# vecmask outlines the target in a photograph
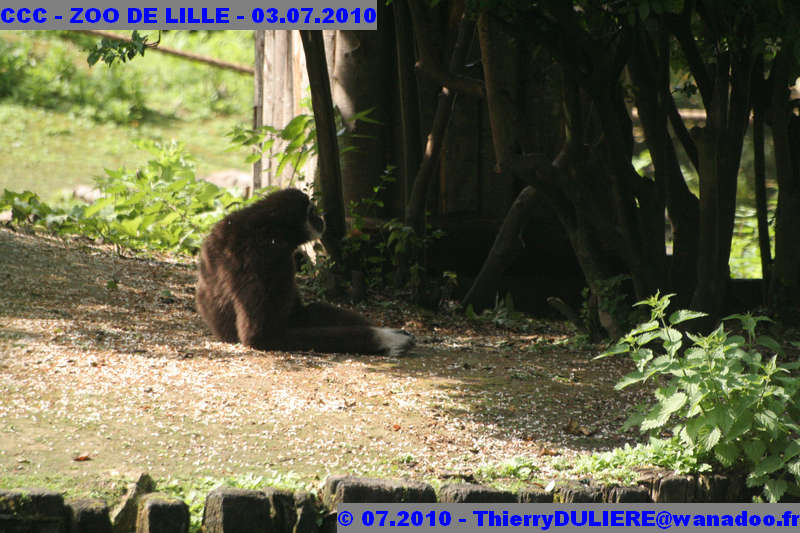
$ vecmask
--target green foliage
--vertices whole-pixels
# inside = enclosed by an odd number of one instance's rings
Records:
[[[648,443],[644,444],[640,443],[633,447],[628,444],[621,448],[616,448],[607,452],[597,452],[590,455],[581,455],[572,463],[570,475],[590,475],[597,481],[617,482],[627,485],[635,484],[640,475],[636,468],[657,466],[673,471],[677,474],[696,472],[704,472],[710,470],[710,465],[700,462],[697,457],[681,443],[679,438],[675,437],[666,439],[651,437]]]
[[[159,491],[183,500],[189,507],[190,518],[189,533],[200,533],[202,529],[202,521],[205,502],[208,493],[220,487],[231,487],[252,490],[257,490],[272,487],[293,491],[308,491],[312,488],[301,482],[299,476],[293,472],[281,473],[270,471],[265,475],[257,475],[251,474],[221,479],[207,476],[193,478],[189,480],[170,478],[159,482],[158,487]]]
[[[288,184],[292,185],[310,156],[317,153],[315,122],[312,115],[302,114],[295,117],[282,129],[267,125],[254,129],[237,125],[228,134],[233,145],[229,150],[238,149],[242,147],[252,147],[255,151],[245,159],[245,163],[252,164],[266,156],[273,159],[276,166],[275,174],[280,175],[288,164],[292,170],[292,174]],[[303,179],[302,174],[299,179]]]
[[[15,40],[0,38],[0,98],[9,98],[26,105],[71,112],[101,122],[129,123],[144,118],[148,113],[145,103],[144,84],[136,73],[116,68],[100,73],[81,68],[76,63],[73,51],[62,45],[43,48],[40,42],[25,34],[22,38]]]
[[[185,153],[181,145],[174,143],[166,145],[151,141],[139,141],[139,147],[151,153],[153,157],[144,167],[134,172],[123,169],[107,170],[107,177],[95,180],[103,196],[91,204],[56,207],[47,205],[31,192],[16,193],[6,190],[0,200],[0,210],[10,209],[16,222],[29,222],[58,234],[82,234],[95,238],[99,237],[118,246],[138,250],[144,249],[165,250],[194,253],[198,250],[204,236],[213,224],[231,210],[256,199],[246,201],[233,193],[208,182],[195,180],[193,159]]]
[[[762,277],[761,255],[758,240],[758,233],[755,209],[744,207],[738,207],[736,213],[734,232],[731,244],[730,262],[731,276],[735,278],[741,278],[758,279]],[[768,228],[770,235],[770,242],[774,244],[774,218]]]
[[[127,124],[176,117],[183,119],[209,118],[219,113],[230,114],[242,112],[242,102],[252,102],[252,79],[240,74],[161,54],[148,54],[146,59],[121,65],[123,57],[127,58],[131,50],[145,49],[144,38],[137,34],[130,50],[122,42],[110,43],[114,49],[104,49],[112,58],[110,66],[90,68],[86,59],[107,62],[102,54],[97,58],[91,56],[99,50],[96,39],[83,34],[55,31],[9,31],[0,33],[0,98],[7,98],[22,104],[73,113],[100,122]],[[253,56],[252,32],[230,31],[202,32],[168,31],[161,33],[160,44],[209,56],[251,65]]]
[[[540,471],[540,467],[536,463],[536,459],[524,457],[515,457],[496,464],[481,466],[476,473],[478,478],[484,481],[492,481],[498,479],[515,479],[523,481],[529,481]]]
[[[369,286],[376,286],[383,284],[386,270],[389,262],[385,256],[386,242],[371,234],[366,227],[365,218],[379,215],[384,206],[381,197],[389,186],[396,181],[394,174],[395,167],[390,165],[386,167],[379,179],[379,183],[372,188],[373,195],[357,201],[351,201],[348,207],[348,214],[351,222],[349,231],[342,243],[342,249],[343,259],[348,268],[363,271]]]
[[[626,426],[638,425],[642,431],[657,435],[674,421],[673,433],[687,452],[702,462],[713,462],[725,468],[745,469],[748,473],[747,486],[763,488],[764,498],[777,502],[787,491],[797,495],[800,476],[800,432],[798,402],[800,398],[800,381],[791,373],[800,367],[800,362],[778,364],[777,355],[782,353],[781,346],[771,337],[756,334],[756,324],[770,319],[748,315],[732,315],[725,320],[738,320],[747,337],[728,333],[722,324],[708,335],[683,333],[675,327],[705,314],[681,309],[666,316],[671,297],[656,295],[636,305],[648,305],[651,310],[650,320],[634,328],[611,349],[599,357],[628,353],[637,369],[623,378],[615,387],[619,390],[638,383],[656,382],[655,403],[642,408],[626,422]],[[765,350],[774,354],[767,359],[761,355]]]
[[[313,116],[308,114],[300,114],[291,119],[282,129],[267,125],[255,129],[237,125],[228,134],[232,144],[229,150],[237,150],[243,147],[252,149],[252,153],[244,160],[248,164],[252,164],[266,157],[272,159],[276,166],[275,175],[281,175],[287,165],[293,170],[288,184],[293,183],[296,178],[301,180],[305,177],[300,173],[309,158],[318,152],[315,121]],[[355,149],[347,144],[347,140],[358,135],[349,133],[348,129],[343,126],[343,118],[336,109],[337,135],[340,145],[340,154]],[[354,114],[350,119],[351,122],[363,122],[376,123],[369,116],[374,108]]]
[[[116,60],[123,63],[139,55],[143,56],[147,47],[147,36],[140,35],[135,29],[131,36],[131,42],[121,41],[105,38],[88,54],[87,61],[91,67],[101,60],[110,67]]]
[[[407,285],[416,291],[425,284],[428,275],[424,259],[428,248],[444,236],[444,231],[428,225],[426,233],[420,237],[414,229],[398,219],[392,219],[383,223],[377,228],[367,228],[366,218],[379,216],[384,206],[382,198],[388,188],[396,181],[393,174],[396,167],[388,166],[381,175],[378,184],[373,187],[371,196],[349,203],[348,212],[352,227],[342,243],[343,256],[347,269],[364,271],[369,286],[379,286],[385,284],[388,275],[407,265],[409,274]],[[450,273],[447,278],[450,285],[456,281],[454,273]]]

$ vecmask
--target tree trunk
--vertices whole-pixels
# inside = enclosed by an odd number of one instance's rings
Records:
[[[478,312],[493,305],[502,274],[518,255],[525,245],[521,236],[522,232],[533,215],[532,205],[537,191],[532,186],[527,186],[520,193],[507,214],[490,251],[478,275],[462,301],[464,307],[472,305],[474,310]]]
[[[772,283],[770,289],[770,305],[774,310],[785,313],[791,309],[797,310],[800,300],[800,241],[797,237],[797,229],[800,225],[800,158],[797,151],[800,147],[800,119],[794,115],[788,95],[789,80],[796,71],[791,50],[782,49],[776,57],[772,71],[772,128],[779,193],[776,215],[775,240],[775,256],[772,273]]]
[[[744,136],[747,129],[750,107],[751,78],[753,61],[748,50],[735,53],[729,52],[718,55],[711,99],[707,109],[707,127],[693,129],[700,162],[700,216],[697,284],[692,299],[692,308],[709,313],[713,317],[719,317],[723,310],[729,277],[729,260],[734,223],[738,175]]]
[[[401,132],[401,147],[402,153],[400,167],[403,198],[402,206],[406,206],[413,186],[414,177],[419,168],[422,157],[422,143],[420,135],[420,120],[419,99],[416,79],[414,75],[414,49],[412,37],[413,33],[407,2],[400,0],[392,2],[395,26],[396,52],[396,59]]]
[[[345,217],[338,147],[330,86],[325,57],[325,50],[322,32],[318,30],[300,30],[305,55],[317,133],[318,153],[320,173],[320,186],[322,198],[322,207],[325,215],[326,229],[321,240],[334,261],[341,264],[341,241],[345,234]]]
[[[758,77],[754,81],[754,85],[759,89],[754,96],[753,135],[754,170],[754,184],[758,237],[762,275],[762,302],[766,304],[768,300],[768,293],[771,275],[771,250],[768,223],[768,211],[766,195],[766,176],[764,130],[764,100],[767,95],[763,90],[764,81],[762,77],[763,64],[760,59],[754,74]]]
[[[345,128],[352,135],[344,141],[352,149],[341,152],[343,197],[346,204],[372,196],[374,187],[386,166],[386,150],[388,133],[389,85],[387,76],[391,63],[384,47],[386,29],[375,31],[337,30],[332,78],[333,84],[332,90],[333,100],[341,113]],[[368,121],[351,120],[354,114],[371,110]],[[380,27],[386,24],[385,9],[380,7]]]
[[[611,203],[607,189],[598,188],[597,175],[607,171],[589,160],[586,124],[591,121],[586,116],[593,116],[575,79],[567,74],[562,83],[562,101],[565,120],[565,141],[561,153],[552,163],[535,157],[536,167],[525,168],[528,160],[514,150],[520,143],[508,117],[513,117],[516,110],[510,94],[501,85],[493,54],[497,31],[488,14],[482,13],[478,19],[477,24],[484,74],[487,105],[498,172],[511,172],[530,183],[550,200],[566,232],[588,285],[599,308],[605,306],[601,301],[603,284],[615,274],[609,266],[607,250],[603,250],[598,236],[614,233],[614,217],[609,208]],[[494,296],[487,281],[503,267],[503,260],[514,250],[510,243],[523,217],[523,212],[531,191],[520,196],[508,214],[497,240],[482,270],[471,298],[479,296],[485,299]],[[613,320],[605,320],[604,326],[612,337],[618,335],[621,330]]]
[[[671,122],[675,131],[684,133],[685,129],[670,93],[669,67],[670,63],[669,50],[663,35],[656,44],[646,32],[641,32],[628,69],[639,90],[635,91],[636,104],[655,171],[655,181],[663,197],[673,230],[673,252],[666,283],[668,289],[677,293],[676,303],[687,306],[695,286],[697,262],[697,231],[699,216],[697,199],[687,187],[673,141],[669,133],[667,117],[672,117]],[[678,134],[687,153],[694,154],[693,161],[697,159],[697,150],[687,133],[686,135]]]

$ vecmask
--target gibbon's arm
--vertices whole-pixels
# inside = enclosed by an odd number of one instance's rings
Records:
[[[259,349],[275,349],[274,339],[279,338],[288,327],[288,319],[293,301],[290,287],[284,289],[288,294],[276,294],[278,287],[268,287],[257,275],[247,274],[245,278],[238,280],[235,286],[231,287],[237,334],[238,339],[242,344]]]

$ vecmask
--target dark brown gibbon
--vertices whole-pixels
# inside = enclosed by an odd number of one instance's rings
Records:
[[[214,226],[201,249],[196,296],[198,310],[214,334],[222,340],[264,350],[305,351],[397,355],[405,353],[414,343],[414,337],[402,330],[374,327],[361,315],[320,302],[305,305],[301,302],[295,282],[294,252],[301,244],[318,238],[324,230],[324,223],[306,194],[296,189],[284,189],[276,192],[245,208],[230,214]]]

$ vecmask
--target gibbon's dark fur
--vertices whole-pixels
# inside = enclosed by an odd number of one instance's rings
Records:
[[[250,206],[230,214],[215,225],[203,244],[200,256],[196,298],[198,311],[216,336],[225,341],[265,350],[291,350],[372,354],[401,354],[413,345],[413,337],[404,331],[370,326],[368,321],[358,314],[323,303],[302,304],[295,283],[294,251],[302,244],[318,237],[324,229],[324,223],[306,194],[296,189],[285,189],[271,194]]]

